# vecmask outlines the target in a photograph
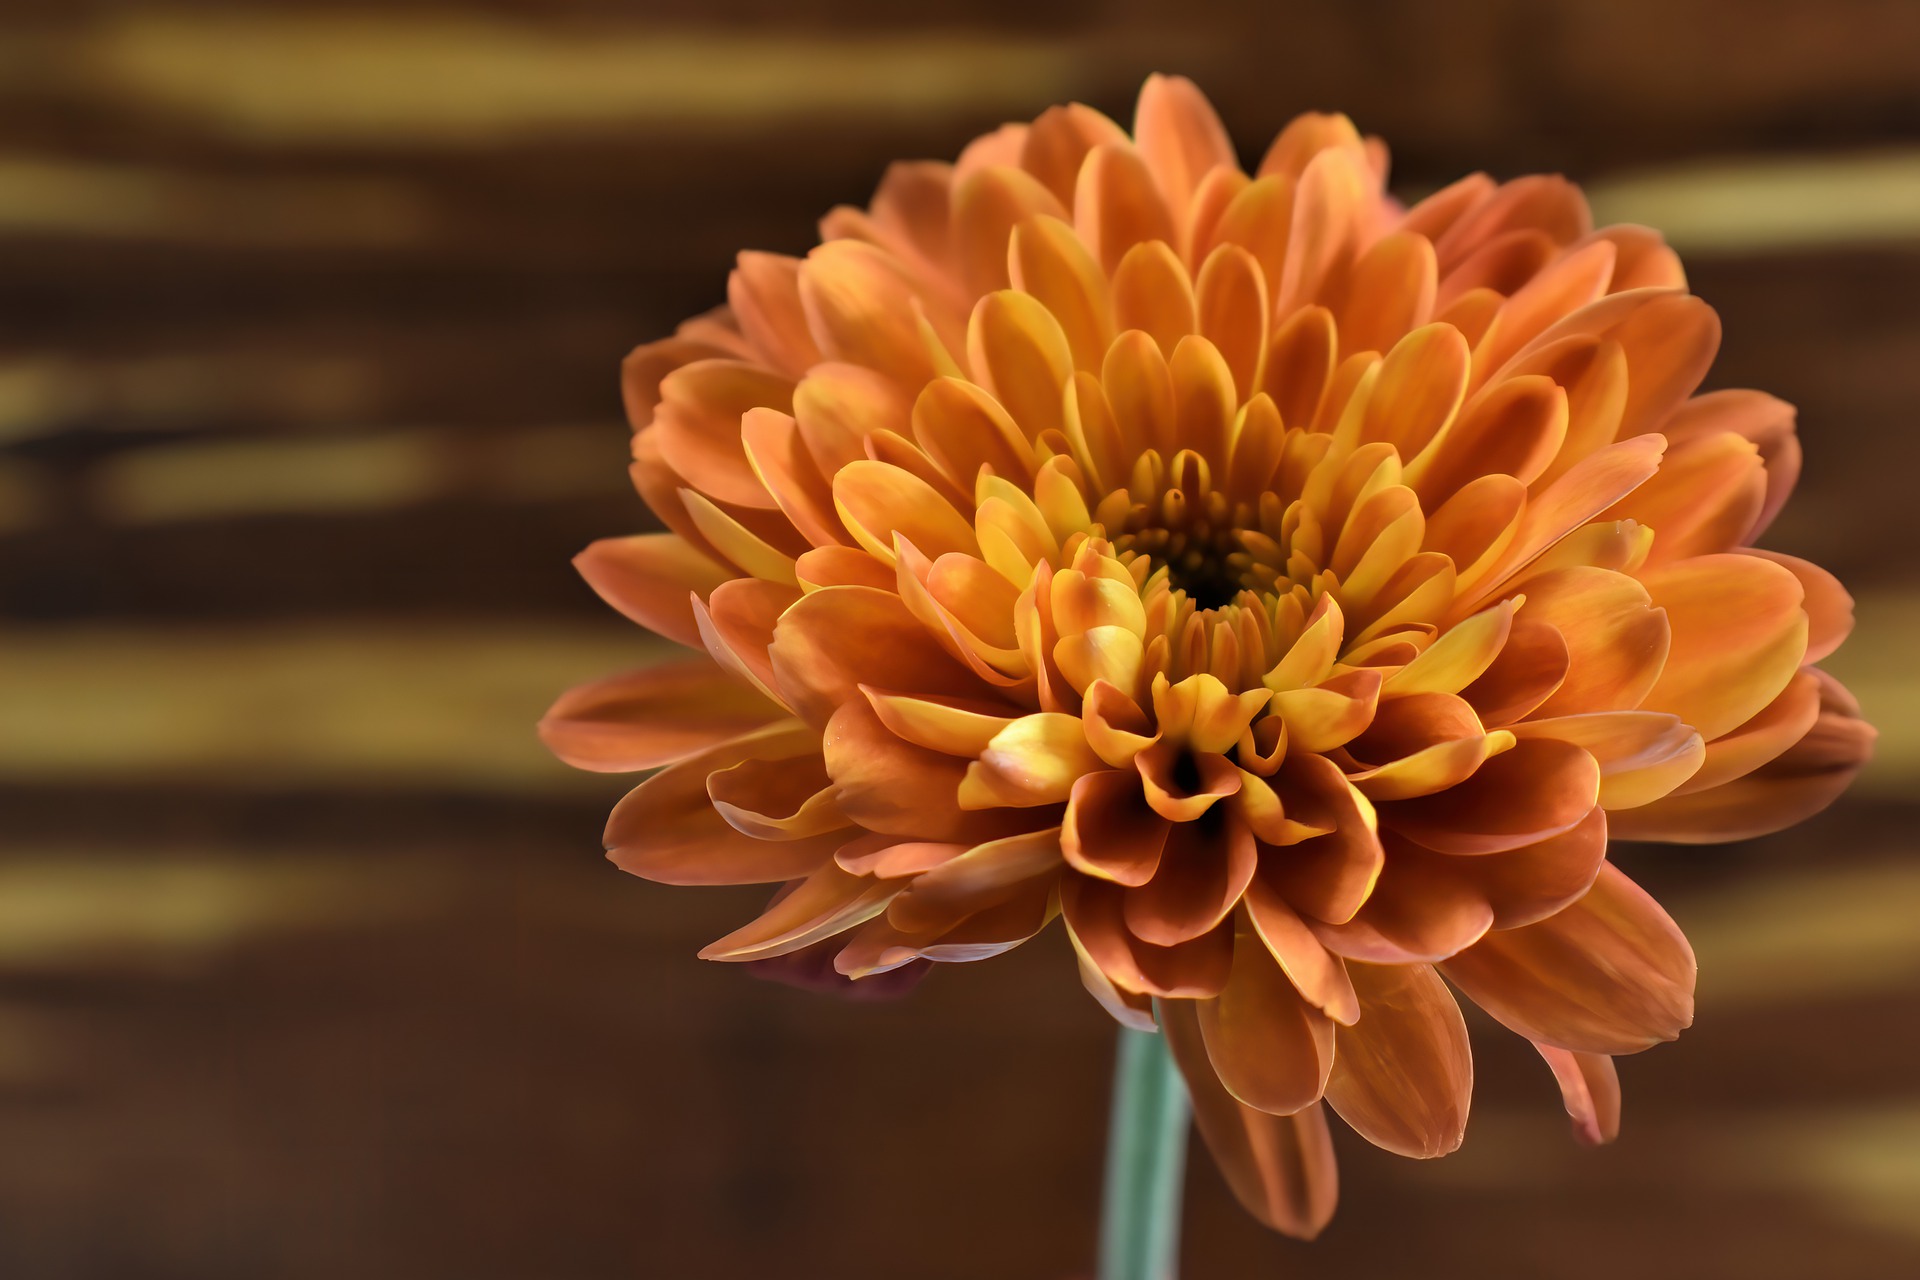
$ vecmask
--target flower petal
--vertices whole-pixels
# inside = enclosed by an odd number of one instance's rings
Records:
[[[574,558],[575,568],[600,597],[633,621],[683,645],[698,648],[702,643],[689,598],[696,595],[705,600],[718,585],[737,576],[733,570],[715,561],[675,533],[656,533],[598,540]]]
[[[1485,762],[1468,780],[1446,791],[1382,807],[1379,820],[1429,849],[1452,854],[1491,854],[1524,847],[1569,829],[1586,817],[1597,801],[1600,785],[1600,768],[1585,750],[1551,738],[1518,741],[1511,749]]]
[[[1158,1010],[1160,1024],[1185,1078],[1194,1110],[1195,1122],[1236,1198],[1256,1219],[1271,1228],[1297,1238],[1312,1239],[1327,1225],[1336,1207],[1338,1192],[1335,1158],[1323,1107],[1315,1104],[1287,1117],[1273,1115],[1241,1104],[1221,1085],[1208,1057],[1192,1001],[1162,1003]]]
[[[1207,1055],[1222,1086],[1241,1103],[1273,1115],[1292,1115],[1314,1104],[1322,1095],[1333,1064],[1335,1046],[1334,1023],[1301,996],[1257,934],[1244,924],[1235,930],[1232,972],[1218,997],[1198,1002],[1196,1014]]]
[[[1424,1160],[1456,1151],[1463,1140],[1471,1098],[1473,1071],[1466,1026],[1453,996],[1433,968],[1424,964],[1383,966],[1356,963],[1349,969],[1360,1000],[1360,1019],[1337,1029],[1336,1054],[1326,1091],[1328,1105],[1369,1142],[1396,1154]]]
[[[599,772],[634,772],[672,763],[784,717],[785,712],[754,689],[728,675],[704,657],[658,664],[572,688],[560,697],[539,723],[540,738],[555,755],[573,767]]]
[[[1695,963],[1692,950],[1676,925],[1650,896],[1608,863],[1585,898],[1540,923],[1492,934],[1441,967],[1466,996],[1508,1027],[1534,1041],[1569,1050],[1603,1054],[1628,1054],[1674,1038],[1692,1022]]]
[[[1577,1140],[1588,1146],[1605,1145],[1618,1137],[1621,1109],[1621,1097],[1617,1071],[1610,1055],[1575,1052],[1536,1042],[1535,1047],[1548,1064],[1556,1079]]]
[[[667,884],[727,884],[781,881],[804,875],[832,859],[834,850],[846,839],[838,832],[798,841],[764,841],[736,831],[714,808],[708,795],[708,775],[748,760],[789,760],[819,753],[819,736],[794,720],[783,720],[668,766],[639,784],[614,807],[606,827],[605,842],[611,861],[632,874]]]

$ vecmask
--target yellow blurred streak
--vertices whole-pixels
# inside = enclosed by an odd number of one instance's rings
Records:
[[[1882,242],[1907,242],[1920,238],[1920,152],[1902,150],[1850,155],[1695,162],[1681,168],[1649,171],[1594,183],[1588,191],[1597,223],[1632,222],[1656,227],[1682,252],[1743,252]]]
[[[1920,662],[1915,661],[1913,638],[1920,633],[1920,592],[1884,590],[1860,596],[1856,602],[1857,629],[1844,645],[1821,665],[1842,681],[1861,702],[1864,715],[1879,731],[1874,757],[1856,784],[1856,791],[1911,798],[1914,780],[1920,776]]]
[[[627,492],[623,467],[627,434],[618,424],[534,427],[497,434],[466,434],[450,429],[423,428],[368,435],[274,440],[220,440],[136,449],[104,460],[89,479],[99,514],[114,523],[149,524],[270,513],[327,513],[404,507],[461,492],[511,503]]]
[[[332,425],[360,417],[377,408],[383,390],[384,372],[367,359],[300,351],[216,350],[193,353],[114,358],[45,353],[21,354],[0,361],[0,443],[53,434],[86,419],[109,421],[119,430],[200,425],[208,420],[267,419],[305,425]]]
[[[1718,1131],[1722,1153],[1714,1171],[1725,1181],[1785,1189],[1812,1195],[1836,1218],[1920,1240],[1920,1100],[1904,1099],[1880,1106],[1839,1108],[1784,1116],[1772,1113]]]
[[[1085,40],[958,33],[835,38],[795,31],[748,36],[611,26],[557,30],[469,16],[136,13],[101,22],[64,55],[69,73],[148,106],[178,112],[236,134],[286,141],[339,140],[388,145],[498,138],[510,132],[617,122],[739,127],[796,115],[837,116],[1003,108],[1022,111],[1072,92],[1100,53]]]
[[[1809,864],[1803,871],[1752,875],[1716,888],[1712,894],[1669,904],[1692,943],[1700,964],[1700,1007],[1722,1009],[1791,1005],[1806,1000],[1915,990],[1920,981],[1920,871],[1909,839],[1883,851],[1887,861],[1860,865]]]
[[[418,192],[403,183],[363,178],[211,178],[148,166],[0,155],[0,233],[35,233],[170,240],[184,243],[271,247],[339,246],[369,248],[412,244],[427,236],[433,224],[431,208]]]
[[[445,487],[448,445],[442,433],[415,432],[342,439],[224,441],[130,451],[103,462],[91,480],[94,499],[107,519],[134,524],[229,516],[265,511],[326,512],[403,506],[428,499]]]
[[[256,937],[281,936],[299,930],[375,924],[417,915],[443,899],[447,886],[416,863],[331,851],[325,855],[264,857],[225,853],[183,855],[62,849],[56,854],[9,852],[0,863],[0,966],[13,971],[105,962],[175,965]]]
[[[662,658],[675,647],[616,621],[603,628],[323,625],[300,629],[201,632],[99,627],[0,632],[0,780],[18,783],[191,781],[217,786],[349,786],[376,789],[443,788],[527,793],[611,793],[619,784],[568,769],[550,758],[534,737],[534,724],[558,692],[574,683]]]

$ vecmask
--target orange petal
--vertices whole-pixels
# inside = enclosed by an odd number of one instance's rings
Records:
[[[738,576],[674,533],[657,533],[599,540],[574,558],[575,568],[600,597],[630,619],[681,644],[700,648],[701,640],[689,598],[695,596],[705,599],[719,584]]]
[[[836,831],[845,839],[848,823],[837,807],[835,793],[821,759],[810,756],[787,760],[748,760],[708,775],[708,795],[716,810],[735,829],[760,840],[791,842]]]
[[[1058,826],[982,843],[914,878],[906,890],[889,904],[888,917],[899,928],[910,931],[945,931],[962,922],[968,916],[1001,904],[1038,877],[1057,871],[1061,864]]]
[[[1494,910],[1493,929],[1502,930],[1536,922],[1554,914],[1581,898],[1593,884],[1607,853],[1608,816],[1598,805],[1571,829],[1542,841],[1492,856],[1453,858],[1452,866]]]
[[[971,488],[983,467],[998,475],[1024,480],[1034,472],[1034,454],[1025,434],[1006,409],[982,388],[956,378],[941,378],[927,384],[914,404],[912,426],[916,442],[959,488]],[[903,530],[927,555],[937,557],[943,549],[959,549],[959,528],[967,522],[943,499],[938,517],[940,542],[927,546],[909,530]],[[926,500],[926,494],[916,488],[908,503]]]
[[[1621,1096],[1617,1072],[1612,1057],[1604,1054],[1579,1053],[1536,1042],[1535,1047],[1550,1067],[1560,1088],[1565,1108],[1572,1122],[1575,1136],[1583,1145],[1594,1146],[1610,1143],[1618,1137],[1621,1111]]]
[[[540,738],[555,755],[574,767],[599,772],[634,772],[668,764],[768,724],[786,713],[755,690],[726,674],[705,658],[653,665],[573,688],[560,697],[539,723]]]
[[[1385,236],[1361,255],[1355,265],[1338,326],[1344,352],[1389,350],[1433,317],[1439,278],[1432,243],[1420,234],[1402,231]]]
[[[1473,1068],[1466,1027],[1453,996],[1433,968],[1425,964],[1384,966],[1357,964],[1349,969],[1361,1002],[1358,1022],[1337,1029],[1335,1062],[1326,1088],[1328,1105],[1369,1142],[1395,1154],[1424,1160],[1456,1151],[1463,1139],[1472,1092]]]
[[[1253,834],[1241,823],[1229,817],[1225,822],[1175,822],[1154,875],[1145,885],[1129,889],[1124,897],[1124,918],[1129,930],[1143,942],[1170,947],[1189,941],[1211,931],[1228,916],[1253,878],[1258,856]]]
[[[1468,780],[1444,792],[1393,804],[1382,811],[1381,821],[1427,848],[1451,854],[1494,854],[1532,844],[1567,830],[1586,817],[1597,802],[1601,773],[1592,756],[1578,747],[1550,739],[1530,739],[1487,761]]]
[[[1798,579],[1804,592],[1803,606],[1809,618],[1809,633],[1804,663],[1815,663],[1832,654],[1852,632],[1854,624],[1854,602],[1851,595],[1830,572],[1804,559],[1764,549],[1743,548],[1741,553],[1770,561],[1786,569]]]
[[[1315,1103],[1322,1096],[1334,1059],[1334,1023],[1301,996],[1257,934],[1245,926],[1236,930],[1231,975],[1217,998],[1199,1002],[1196,1014],[1207,1055],[1222,1086],[1240,1103],[1273,1115],[1292,1115]]]
[[[1770,395],[1754,390],[1728,389],[1693,397],[1675,410],[1660,429],[1674,444],[1730,431],[1754,443],[1766,468],[1766,494],[1763,507],[1742,540],[1752,542],[1762,533],[1788,499],[1801,470],[1801,450],[1795,434],[1795,407]]]
[[[1020,155],[1020,166],[1040,180],[1065,204],[1073,200],[1077,178],[1087,153],[1095,147],[1108,143],[1126,144],[1127,135],[1116,122],[1093,108],[1076,103],[1048,108],[1027,129]]]
[[[1460,990],[1503,1024],[1534,1041],[1573,1051],[1603,1054],[1634,1053],[1676,1036],[1692,1022],[1695,960],[1683,934],[1656,902],[1622,873],[1608,863],[1587,895],[1574,905],[1539,923],[1492,934],[1442,967],[1446,975]]]
[[[1012,456],[1004,460],[989,456],[983,460],[995,463],[996,473],[1014,479],[1032,475],[1034,462],[1025,441],[1063,428],[1062,390],[1075,371],[1074,357],[1065,332],[1045,305],[1025,293],[1006,290],[983,296],[972,313],[968,334],[969,361],[974,375],[1019,426],[1010,443],[1014,446]],[[954,476],[970,482],[978,468]]]
[[[959,179],[953,188],[951,221],[952,249],[959,263],[961,282],[972,297],[1008,286],[1008,241],[1014,227],[1031,216],[1067,217],[1067,211],[1058,198],[1038,179],[1019,168],[997,165],[976,170]]]
[[[1701,768],[1676,791],[1680,796],[1715,787],[1743,776],[1774,759],[1801,740],[1814,725],[1821,711],[1823,673],[1804,668],[1769,705],[1741,726],[1707,744]]]
[[[789,760],[818,754],[818,735],[789,719],[736,738],[662,769],[628,793],[612,810],[604,836],[610,859],[624,870],[647,879],[670,884],[722,884],[782,881],[805,875],[829,861],[845,837],[840,832],[797,841],[763,841],[738,832],[712,807],[707,790],[708,775],[750,759]]]
[[[1380,672],[1369,670],[1356,670],[1335,676],[1314,687],[1279,691],[1274,695],[1270,710],[1285,722],[1291,748],[1316,755],[1340,747],[1360,734],[1373,719],[1382,682]]]
[[[1080,777],[1104,769],[1104,762],[1092,751],[1078,716],[1055,712],[1040,712],[1012,720],[992,738],[978,760],[968,766],[958,797],[965,808],[1025,807],[1066,802]]]
[[[1076,369],[1096,372],[1114,333],[1108,278],[1070,226],[1058,219],[1041,217],[1015,227],[1008,252],[1013,286],[1036,298],[1053,316],[1067,340]]]
[[[1422,849],[1390,830],[1380,833],[1385,853],[1383,868],[1369,897],[1350,920],[1339,924],[1310,922],[1315,934],[1332,952],[1350,960],[1395,965],[1442,960],[1465,949],[1484,936],[1495,918],[1490,904],[1466,872],[1456,865],[1460,859]]]
[[[913,312],[914,290],[897,263],[881,249],[853,240],[837,240],[815,247],[800,270],[800,288],[810,330],[821,352],[829,359],[863,365],[912,386],[925,382],[935,371]]]
[[[821,358],[807,327],[798,287],[800,260],[783,255],[750,251],[739,254],[728,282],[728,304],[744,335],[778,368],[799,376]]]
[[[1123,915],[1124,889],[1115,884],[1083,875],[1068,875],[1061,879],[1061,906],[1069,929],[1098,968],[1121,990],[1164,998],[1193,999],[1217,996],[1225,984],[1234,958],[1232,930],[1225,925],[1197,939],[1174,947],[1159,947],[1137,940],[1125,926]]]
[[[740,434],[752,470],[785,515],[815,548],[844,544],[848,538],[834,511],[831,489],[806,446],[791,415],[765,408],[749,410],[740,422]]]
[[[837,789],[839,808],[848,818],[871,831],[937,842],[979,842],[999,838],[1021,828],[1021,816],[1009,811],[970,812],[961,808],[957,798],[966,767],[962,760],[907,743],[887,730],[869,705],[863,700],[844,704],[829,720],[821,743],[827,770]]]
[[[778,897],[759,918],[700,950],[701,959],[743,961],[782,956],[860,924],[878,914],[899,888],[898,884],[852,876],[830,861],[817,869],[791,892]]]
[[[1316,1104],[1289,1116],[1275,1116],[1240,1103],[1222,1086],[1210,1063],[1192,1001],[1164,1003],[1158,1010],[1163,1031],[1186,1080],[1197,1126],[1238,1201],[1262,1224],[1291,1236],[1312,1240],[1330,1221],[1337,1203],[1337,1168],[1323,1106]]]
[[[719,500],[741,506],[771,508],[773,501],[750,467],[741,442],[740,421],[743,414],[755,407],[789,410],[794,382],[788,377],[743,361],[705,360],[684,366],[663,379],[652,431],[667,464],[693,486]]]
[[[862,683],[896,692],[941,694],[988,699],[993,691],[951,658],[894,593],[869,587],[846,586],[825,588],[806,594],[781,616],[769,654],[777,685],[789,705],[810,722],[822,725],[838,705],[864,699],[857,687]]]
[[[1672,648],[1659,679],[1645,698],[1645,707],[1674,713],[1710,740],[1748,720],[1774,699],[1792,678],[1806,654],[1809,628],[1800,581],[1782,565],[1754,557],[1728,554],[1699,557],[1646,572],[1641,578],[1655,605],[1666,610],[1672,631]]]
[[[1743,839],[1780,830],[1823,810],[1843,792],[1871,754],[1876,731],[1859,718],[1858,705],[1826,677],[1821,715],[1804,737],[1776,759],[1731,782],[1690,794],[1674,795],[1619,815],[1618,830],[1623,838],[1698,843]]]
[[[1103,269],[1111,275],[1128,250],[1145,240],[1175,240],[1172,216],[1140,154],[1129,144],[1114,141],[1097,147],[1088,154],[1079,173],[1073,205],[1073,225]]]
[[[866,438],[879,431],[906,431],[913,400],[897,382],[881,373],[854,364],[828,363],[815,366],[793,391],[793,412],[798,430],[822,475],[830,477],[845,465],[867,457]]]
[[[1256,259],[1236,245],[1221,245],[1206,257],[1195,284],[1198,332],[1206,337],[1222,355],[1231,372],[1236,393],[1234,404],[1245,402],[1258,389],[1267,347],[1270,310],[1265,280]]]
[[[716,588],[708,603],[697,611],[703,640],[714,659],[746,679],[770,699],[780,701],[769,654],[773,633],[784,611],[800,598],[796,589],[754,579],[738,579]]]
[[[1260,873],[1295,910],[1318,921],[1338,922],[1350,919],[1373,890],[1384,863],[1374,808],[1345,778],[1336,764],[1323,756],[1290,756],[1272,782],[1289,818],[1308,826],[1329,832],[1264,856]]]
[[[1062,852],[1067,861],[1084,874],[1131,887],[1147,883],[1158,869],[1171,824],[1147,808],[1138,779],[1131,770],[1090,773],[1075,781],[1066,814],[1062,837]]]
[[[1151,240],[1135,245],[1125,253],[1113,274],[1112,290],[1115,325],[1120,330],[1140,330],[1153,338],[1163,355],[1170,356],[1179,340],[1197,330],[1197,306],[1193,284],[1186,268],[1172,248],[1164,240]]]
[[[1367,404],[1360,438],[1392,442],[1402,459],[1412,459],[1449,426],[1462,402],[1470,369],[1470,352],[1464,339],[1451,325],[1433,324],[1408,333],[1389,348]]]
[[[1343,960],[1329,952],[1302,918],[1263,879],[1255,878],[1246,889],[1248,921],[1300,994],[1340,1025],[1351,1025],[1361,1015],[1358,999]]]
[[[976,556],[980,552],[972,527],[935,489],[907,471],[883,462],[864,460],[848,464],[833,477],[834,503],[843,523],[859,542],[877,557],[890,563],[894,560],[893,535],[902,534],[930,559],[952,551]]]
[[[1765,498],[1766,477],[1757,447],[1737,434],[1726,432],[1671,444],[1657,474],[1601,517],[1614,520],[1633,519],[1656,531],[1651,558],[1656,564],[1727,551],[1739,545],[1758,518]]]
[[[1600,805],[1607,810],[1629,809],[1659,799],[1687,781],[1699,767],[1705,752],[1699,734],[1677,717],[1650,711],[1618,711],[1529,720],[1512,730],[1519,738],[1548,737],[1579,746],[1593,755],[1601,770]]]
[[[1201,91],[1187,77],[1150,75],[1139,95],[1133,133],[1141,155],[1171,209],[1184,211],[1202,177],[1217,166],[1238,166],[1233,148],[1219,119]]]
[[[1515,618],[1506,643],[1487,671],[1461,691],[1461,696],[1473,707],[1484,725],[1495,726],[1511,725],[1538,708],[1564,681],[1571,665],[1568,643],[1558,628],[1523,616]]]
[[[1655,706],[1648,698],[1670,660],[1670,615],[1663,613],[1644,585],[1623,573],[1582,566],[1549,572],[1525,583],[1526,602],[1520,615],[1533,623],[1552,625],[1560,631],[1569,652],[1567,673],[1555,692],[1536,711],[1540,717]]]

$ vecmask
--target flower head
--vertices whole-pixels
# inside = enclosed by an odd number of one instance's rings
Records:
[[[1438,1156],[1461,1141],[1472,1078],[1464,1024],[1446,981],[1541,1048],[1585,1137],[1602,1141],[1618,1118],[1611,1058],[1672,1038],[1691,1021],[1694,957],[1670,917],[1607,860],[1608,838],[1718,841],[1784,827],[1828,804],[1863,762],[1872,736],[1844,689],[1813,667],[1849,630],[1850,599],[1824,570],[1750,545],[1785,500],[1799,464],[1791,407],[1757,391],[1695,392],[1718,346],[1719,326],[1657,234],[1638,226],[1593,230],[1580,190],[1559,177],[1467,178],[1406,209],[1384,193],[1386,150],[1338,115],[1291,122],[1249,176],[1194,85],[1155,76],[1143,90],[1132,135],[1085,106],[1062,107],[978,139],[955,162],[894,165],[867,210],[835,209],[806,259],[742,253],[723,307],[627,360],[636,485],[670,532],[597,542],[577,564],[610,604],[702,655],[572,691],[542,726],[556,752],[587,769],[659,769],[618,804],[606,840],[619,866],[663,883],[781,883],[767,911],[702,953],[733,962],[806,956],[808,974],[854,980],[1009,950],[1062,916],[1087,987],[1122,1023],[1165,1030],[1188,1079],[1202,1130],[1244,1203],[1275,1227],[1311,1235],[1333,1208],[1333,1173],[1322,1101],[1378,1146]]]

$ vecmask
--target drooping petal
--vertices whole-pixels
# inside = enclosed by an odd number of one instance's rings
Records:
[[[1349,969],[1360,1001],[1360,1016],[1354,1025],[1337,1028],[1334,1065],[1327,1084],[1327,1102],[1341,1118],[1376,1146],[1400,1155],[1423,1159],[1443,1156],[1457,1149],[1464,1138],[1474,1076],[1467,1030],[1455,1000],[1433,968],[1424,964],[1386,966],[1355,964]]]
[[[1259,1222],[1293,1237],[1312,1240],[1329,1222],[1338,1201],[1337,1168],[1323,1106],[1317,1103],[1291,1115],[1275,1115],[1241,1104],[1220,1082],[1209,1060],[1192,1000],[1159,1004],[1159,1022],[1187,1082],[1196,1124],[1236,1198]]]
[[[1575,1052],[1536,1042],[1535,1047],[1551,1069],[1560,1088],[1564,1105],[1571,1120],[1575,1137],[1584,1145],[1597,1146],[1612,1142],[1618,1136],[1621,1111],[1621,1096],[1617,1072],[1611,1055]]]
[[[1195,1012],[1207,1054],[1222,1085],[1239,1102],[1272,1115],[1292,1115],[1314,1104],[1323,1094],[1335,1055],[1335,1024],[1301,996],[1252,927],[1243,925],[1235,929],[1232,973],[1217,998],[1199,1001]]]
[[[1534,1041],[1573,1051],[1602,1054],[1630,1054],[1675,1037],[1693,1021],[1694,954],[1678,927],[1646,892],[1608,863],[1586,896],[1560,913],[1532,925],[1494,933],[1441,967],[1462,992],[1503,1024]]]

